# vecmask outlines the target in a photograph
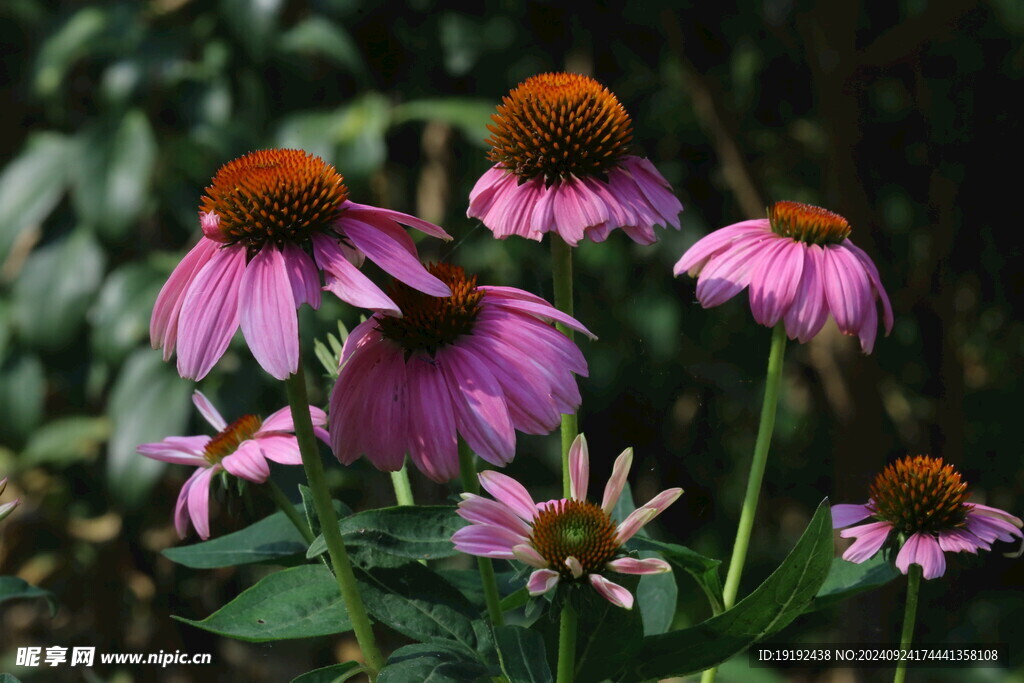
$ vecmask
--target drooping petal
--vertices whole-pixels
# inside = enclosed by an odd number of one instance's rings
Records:
[[[389,315],[401,315],[398,306],[382,291],[350,262],[336,240],[317,234],[312,237],[315,258],[319,266],[325,273],[325,289],[330,291],[343,301],[357,307],[380,311]]]
[[[751,275],[749,289],[749,298],[752,314],[756,321],[768,327],[774,327],[793,303],[803,272],[806,248],[802,243],[791,240],[777,240],[777,245],[765,250],[765,255],[757,268]]]
[[[976,503],[967,503],[966,506],[970,508],[967,514],[972,514],[992,517],[1003,520],[1010,523],[1019,529],[1024,527],[1024,521],[1004,510],[989,506]]]
[[[892,529],[891,522],[874,522],[867,524],[849,528],[840,532],[840,536],[846,538],[854,537],[858,539],[843,553],[843,559],[856,563],[862,563],[876,554],[885,543]]]
[[[513,552],[516,558],[523,563],[536,569],[548,568],[549,564],[530,544],[524,543],[514,547]]]
[[[180,375],[186,379],[200,380],[205,376],[226,350],[239,324],[239,288],[246,265],[246,249],[238,244],[218,250],[196,276],[186,293],[182,304],[179,322],[177,367]]]
[[[547,323],[558,322],[595,340],[598,338],[574,318],[560,311],[542,299],[535,301],[530,298],[511,295],[508,291],[514,288],[481,286],[476,289],[484,292],[490,305],[497,305],[536,317]]]
[[[455,414],[444,373],[428,355],[413,354],[406,362],[406,376],[409,388],[407,398],[408,402],[409,454],[417,468],[432,480],[440,483],[456,478],[460,472]]]
[[[685,273],[692,277],[698,276],[706,264],[713,258],[731,247],[739,238],[753,234],[764,233],[770,233],[769,222],[765,219],[757,219],[730,225],[715,231],[700,239],[687,250],[674,266],[673,272],[676,277]]]
[[[207,397],[197,390],[193,394],[193,403],[201,414],[214,429],[219,432],[226,428],[227,423]]]
[[[188,515],[199,536],[204,540],[208,539],[210,535],[209,526],[209,505],[210,485],[215,469],[211,467],[199,470],[190,478],[187,493],[183,487],[182,494],[187,496],[187,505]],[[178,527],[179,536],[184,537],[183,529]],[[178,516],[176,512],[176,523]]]
[[[977,554],[978,549],[990,550],[991,546],[987,543],[965,529],[952,529],[944,531],[938,533],[938,542],[941,549],[945,552],[968,552],[973,554]]]
[[[649,204],[660,217],[658,222],[666,226],[670,225],[678,229],[680,225],[678,214],[684,209],[678,199],[671,191],[669,183],[657,170],[649,159],[633,156],[626,156],[618,163],[627,170]]]
[[[945,572],[946,564],[943,553],[937,541],[931,534],[918,532],[912,535],[907,539],[897,556],[895,563],[896,567],[904,574],[908,573],[911,564],[921,565],[923,578],[930,579],[942,576]]]
[[[579,501],[586,501],[589,478],[589,457],[587,441],[582,433],[577,435],[571,446],[568,454],[570,477],[570,495],[572,499]]]
[[[609,516],[617,504],[628,478],[633,459],[633,448],[626,448],[616,459],[614,463],[612,473],[606,485],[602,500],[602,510]]]
[[[660,493],[647,503],[634,511],[617,527],[616,538],[619,544],[624,544],[638,531],[657,516],[677,499],[684,491],[680,488],[671,488]]]
[[[861,263],[872,285],[874,292],[881,301],[883,309],[883,320],[887,336],[891,333],[894,322],[894,318],[890,301],[882,284],[877,267],[865,251],[856,246],[847,239],[841,244],[854,254]]]
[[[752,273],[766,253],[767,247],[772,246],[780,238],[771,233],[754,237],[741,237],[728,249],[709,261],[700,272],[695,293],[702,307],[709,308],[719,305],[730,299],[748,286]]]
[[[267,417],[262,423],[257,435],[264,434],[270,432],[294,432],[294,426],[290,407],[287,406],[276,411]],[[314,406],[309,406],[309,410],[311,421],[314,426],[324,426],[327,421],[327,417],[322,409]]]
[[[824,253],[820,245],[811,245],[804,249],[804,263],[800,282],[792,301],[784,316],[785,328],[790,339],[797,339],[802,343],[806,343],[820,331],[827,321],[829,312],[823,279],[823,265]]]
[[[375,371],[384,356],[393,357],[393,344],[380,338],[380,332],[372,332],[377,341],[360,346],[343,365],[330,395],[329,412],[329,428],[332,451],[341,463],[347,465],[355,461],[365,450],[362,443],[365,439],[369,445],[376,436],[364,428],[370,419],[370,415],[377,407],[379,394],[375,392]]]
[[[556,571],[548,569],[538,569],[532,572],[528,580],[527,585],[528,593],[532,596],[538,596],[546,593],[556,587],[560,579],[560,574]]]
[[[279,380],[283,380],[297,371],[299,358],[298,335],[298,325],[294,294],[283,254],[274,245],[266,245],[252,260],[245,269],[242,279],[239,296],[239,319],[243,335],[257,361],[269,374]]]
[[[996,540],[1007,542],[1012,542],[1015,537],[1021,538],[1021,530],[1013,523],[1001,518],[973,513],[968,513],[966,526],[967,530],[985,541],[990,543]]]
[[[288,242],[283,245],[283,254],[296,308],[300,307],[303,303],[307,303],[314,309],[319,309],[321,302],[321,288],[319,272],[313,259],[301,248],[295,244]]]
[[[873,513],[867,505],[841,504],[831,506],[832,524],[834,529],[844,528],[873,515]]]
[[[517,481],[506,475],[499,472],[489,470],[483,472],[478,475],[482,487],[496,499],[511,508],[519,517],[528,522],[532,522],[537,513],[536,504],[526,489]]]
[[[217,243],[202,237],[194,248],[190,250],[174,269],[166,282],[161,289],[155,302],[150,324],[150,339],[154,349],[163,347],[163,360],[169,360],[177,344],[180,312],[186,293],[199,272],[210,260],[221,246]]]
[[[301,454],[296,437],[284,434],[272,434],[270,435],[261,435],[255,438],[264,457],[271,461],[286,465],[297,465],[302,464]]]
[[[829,245],[823,249],[824,263],[823,275],[825,292],[829,308],[839,328],[843,333],[853,335],[859,334],[865,315],[877,316],[873,307],[870,287],[866,274],[855,256],[847,250],[835,245]],[[867,341],[861,339],[862,347],[870,348],[873,343],[873,338]]]
[[[665,561],[659,558],[653,558],[641,559],[629,557],[624,557],[611,561],[606,565],[607,569],[626,574],[643,575],[664,573],[672,571],[671,565]]]
[[[382,343],[376,365],[367,369],[363,386],[372,386],[372,393],[362,394],[354,385],[344,389],[349,393],[347,404],[362,404],[359,409],[348,413],[349,417],[359,416],[358,420],[346,425],[346,436],[351,438],[354,432],[362,432],[358,442],[360,451],[379,469],[386,471],[399,471],[404,464],[407,444],[409,406],[404,351],[396,345]],[[340,375],[336,390],[343,386]]]
[[[507,405],[498,383],[485,364],[474,355],[465,351],[456,345],[450,345],[436,352],[435,359],[441,367],[446,379],[454,408],[457,428],[473,451],[483,459],[495,465],[503,466],[514,458],[515,436]]]
[[[206,461],[203,456],[205,446],[211,439],[207,436],[188,436],[186,437],[167,437],[160,442],[146,443],[137,446],[136,451],[144,456],[169,463],[196,466],[204,466]]]
[[[628,610],[632,609],[634,600],[633,595],[624,587],[609,580],[598,574],[590,574],[588,578],[592,586],[596,589],[599,594],[613,604]]]
[[[471,555],[511,560],[515,558],[512,549],[523,542],[523,537],[504,528],[487,525],[470,524],[457,530],[452,536],[452,541],[456,549]]]
[[[222,467],[234,476],[256,483],[263,483],[269,475],[269,467],[259,443],[254,440],[250,439],[242,442],[234,452],[224,457],[220,463]]]
[[[408,248],[412,243],[406,232],[390,220],[376,221],[372,224],[343,215],[338,225],[357,248],[390,275],[410,286],[433,296],[442,297],[451,296],[452,292],[446,284],[428,272],[415,255],[415,249],[411,254]]]
[[[443,228],[420,218],[394,210],[356,203],[349,200],[343,203],[343,216],[347,215],[362,220],[372,220],[376,218],[383,217],[395,222],[411,227],[434,237],[446,240],[453,239]]]

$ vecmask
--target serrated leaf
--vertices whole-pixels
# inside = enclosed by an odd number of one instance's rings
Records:
[[[849,562],[841,558],[834,558],[827,578],[812,602],[807,608],[808,612],[822,609],[831,606],[856,594],[883,586],[902,574],[881,553],[863,563],[859,564]]]
[[[819,507],[799,541],[779,568],[748,596],[732,608],[694,627],[644,638],[642,647],[627,670],[626,680],[641,680],[688,675],[714,666],[742,652],[761,639],[781,630],[804,611],[825,580],[833,559],[833,542],[829,506],[826,499]]]
[[[19,155],[5,167],[0,175],[0,264],[5,261],[11,247],[24,230],[38,226],[47,218],[67,189],[68,181],[68,172],[73,166],[74,147],[64,136],[53,133],[39,133],[31,136]]]
[[[290,568],[267,576],[206,619],[195,621],[178,616],[174,618],[207,631],[251,642],[305,638],[347,632],[352,628],[335,578],[325,566],[317,564]]]
[[[46,424],[34,431],[18,460],[19,467],[26,467],[47,464],[62,466],[94,458],[111,432],[111,423],[106,417],[84,416],[71,416],[57,419]]]
[[[146,500],[151,486],[164,469],[165,463],[139,455],[135,449],[141,443],[158,441],[168,436],[184,435],[192,407],[191,396],[193,385],[179,377],[173,365],[162,362],[160,353],[147,348],[138,350],[128,358],[112,388],[107,413],[113,424],[113,430],[107,451],[107,475],[110,491],[119,502],[128,507],[138,506]]]
[[[291,683],[343,683],[353,677],[361,674],[367,672],[366,666],[357,662],[351,661],[344,663],[325,667],[308,672],[292,679]]]
[[[493,629],[503,672],[511,683],[547,683],[553,680],[547,660],[543,638],[541,634],[519,626],[503,626]]]
[[[467,523],[455,513],[455,506],[398,506],[361,512],[340,520],[339,526],[346,544],[370,546],[384,553],[411,559],[435,559],[458,554],[450,540],[453,533]],[[326,545],[322,536],[318,536],[310,546],[307,556],[314,557],[326,551]]]
[[[0,576],[0,603],[18,599],[35,599],[42,598],[46,600],[50,607],[51,616],[55,615],[57,610],[57,604],[55,596],[50,591],[36,587],[19,578],[11,576]]]
[[[263,562],[303,554],[307,547],[301,535],[284,513],[279,511],[243,529],[232,533],[195,544],[166,549],[161,553],[178,564],[197,569],[215,568]]]

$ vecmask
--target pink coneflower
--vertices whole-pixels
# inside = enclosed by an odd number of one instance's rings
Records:
[[[886,467],[876,478],[870,489],[870,501],[864,505],[834,505],[832,511],[834,528],[850,527],[841,532],[841,537],[858,539],[843,553],[843,558],[853,563],[862,563],[876,554],[889,541],[900,546],[895,565],[906,575],[911,564],[921,565],[925,580],[942,576],[946,567],[943,552],[968,552],[976,554],[978,549],[989,550],[992,542],[1022,538],[1020,519],[1000,509],[965,501],[969,496],[966,485],[951,465],[943,465],[943,459],[919,455],[906,457]],[[850,526],[870,517],[876,521],[856,526]]]
[[[305,302],[318,309],[321,298],[320,270],[325,274],[325,287],[349,304],[398,316],[398,306],[357,269],[367,256],[394,277],[433,296],[448,296],[449,288],[428,273],[419,262],[413,242],[398,223],[408,225],[436,237],[451,239],[442,228],[409,215],[351,202],[341,174],[318,157],[299,150],[272,149],[252,152],[223,166],[214,177],[199,210],[204,236],[176,267],[158,296],[149,329],[154,348],[163,347],[166,361],[178,345],[178,371],[184,378],[202,379],[224,353],[238,326],[259,364],[276,379],[284,379],[297,370],[299,353],[296,309]]]
[[[768,208],[768,218],[745,221],[722,228],[701,239],[688,250],[673,268],[676,276],[686,273],[698,278],[696,296],[704,308],[720,305],[749,286],[751,311],[756,321],[771,328],[783,320],[788,337],[806,343],[822,329],[830,313],[843,333],[858,336],[864,353],[870,353],[876,338],[878,323],[875,301],[881,299],[886,334],[892,330],[893,321],[892,310],[877,269],[867,254],[848,239],[852,227],[843,217],[819,207],[782,200]]]
[[[471,524],[456,531],[451,539],[457,549],[468,554],[497,559],[518,560],[535,568],[527,582],[528,593],[537,596],[552,590],[562,581],[586,581],[613,604],[628,609],[633,606],[633,596],[628,590],[605,577],[604,572],[631,574],[653,574],[671,571],[670,565],[660,558],[643,559],[627,556],[621,547],[642,528],[683,494],[680,488],[667,489],[631,513],[618,526],[610,516],[623,490],[632,462],[632,449],[627,449],[616,459],[600,505],[586,501],[589,473],[589,455],[585,438],[580,434],[572,445],[569,456],[571,497],[537,504],[523,486],[509,476],[493,471],[479,474],[480,484],[496,501],[465,492],[457,513]]]
[[[575,344],[549,324],[554,320],[589,335],[585,327],[535,295],[509,287],[476,286],[476,277],[467,277],[462,268],[438,263],[428,269],[451,287],[451,297],[430,297],[396,281],[388,292],[404,311],[402,319],[377,314],[353,329],[342,350],[340,373],[330,399],[331,443],[337,458],[346,465],[365,454],[379,470],[400,470],[407,452],[421,472],[441,483],[459,475],[457,432],[478,456],[499,467],[513,460],[516,429],[529,434],[546,434],[559,425],[561,413],[572,413],[582,401],[573,374],[587,376],[587,364]]]
[[[246,415],[228,424],[204,395],[197,391],[193,395],[193,402],[204,418],[218,433],[212,437],[204,435],[166,438],[160,442],[146,443],[137,447],[138,453],[157,460],[198,467],[196,471],[184,484],[178,498],[174,515],[175,526],[180,537],[185,537],[190,519],[200,538],[209,539],[209,493],[211,481],[218,472],[224,471],[251,482],[263,483],[269,475],[268,460],[287,465],[302,464],[290,409],[286,407],[274,412],[264,420],[254,415]],[[323,442],[329,440],[325,431],[326,416],[321,409],[311,406],[309,410],[315,433]]]
[[[678,214],[683,208],[666,181],[648,160],[625,154],[633,133],[630,117],[612,93],[592,78],[576,74],[546,73],[530,77],[507,95],[492,117],[489,159],[496,164],[478,180],[470,195],[468,216],[480,219],[499,239],[514,235],[540,240],[545,232],[556,231],[564,241],[575,247],[584,236],[597,243],[605,240],[613,229],[621,228],[636,242],[649,245],[658,239],[653,230],[655,224],[679,226]]]

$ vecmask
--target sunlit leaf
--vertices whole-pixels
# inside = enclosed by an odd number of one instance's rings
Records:
[[[110,422],[106,417],[80,416],[71,416],[57,419],[44,425],[33,432],[24,451],[20,455],[18,461],[20,468],[44,464],[63,466],[95,457],[110,434],[111,428]]]
[[[303,554],[307,547],[301,535],[284,513],[279,511],[241,530],[194,544],[165,549],[162,553],[174,562],[188,567],[204,569],[233,566],[279,559]]]

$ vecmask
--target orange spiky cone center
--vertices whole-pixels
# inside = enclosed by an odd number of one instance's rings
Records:
[[[349,195],[342,176],[332,166],[316,156],[300,150],[284,149],[268,149],[249,153],[222,166],[213,178],[200,205],[200,211],[218,215],[220,232],[227,243],[242,243],[251,250],[257,250],[268,242],[280,245],[287,242],[302,244],[314,233],[325,230],[333,223]]]
[[[969,496],[966,485],[952,465],[944,464],[942,459],[919,455],[905,457],[886,467],[876,478],[870,489],[875,516],[882,520],[890,522],[898,532],[907,535],[920,532],[938,532],[964,526],[969,506],[963,505]]]
[[[529,78],[504,97],[488,128],[492,134],[487,142],[493,147],[488,158],[513,172],[524,181],[542,176],[548,184],[568,177],[602,176],[608,172],[626,152],[633,133],[630,117],[614,95],[594,79],[582,75],[562,73],[546,73]]]
[[[564,499],[549,504],[539,513],[533,523],[530,543],[539,554],[550,563],[550,568],[557,571],[566,579],[574,578],[566,563],[567,557],[575,557],[582,567],[584,574],[601,573],[608,561],[612,560],[620,547],[616,539],[616,525],[609,515],[599,506],[592,502]]]
[[[382,317],[378,322],[378,328],[384,336],[398,343],[408,352],[426,351],[432,354],[441,346],[452,343],[460,336],[470,333],[473,329],[484,293],[476,288],[477,276],[467,276],[463,268],[444,263],[428,264],[427,270],[450,287],[453,296],[447,297],[433,297],[396,280],[392,284],[387,293],[402,311],[402,317]]]
[[[235,452],[243,442],[253,437],[262,425],[262,420],[254,415],[244,415],[228,425],[208,442],[204,449],[204,458],[212,464],[217,464],[225,457]]]
[[[778,201],[766,210],[771,228],[776,234],[811,244],[828,244],[841,242],[848,237],[852,229],[847,220],[843,217],[826,209],[812,205],[790,201]]]

